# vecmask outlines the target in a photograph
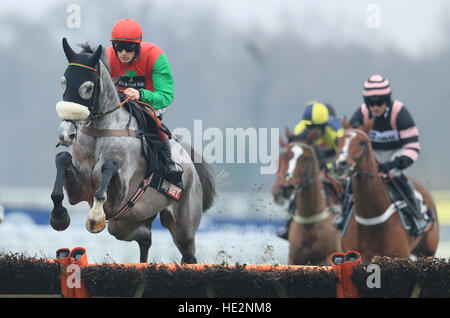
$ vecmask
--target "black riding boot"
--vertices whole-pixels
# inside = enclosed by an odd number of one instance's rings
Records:
[[[288,240],[288,234],[290,225],[292,221],[293,216],[295,212],[295,208],[296,204],[295,203],[295,199],[291,201],[288,209],[288,213],[287,218],[284,224],[279,227],[276,232],[277,236],[283,239]]]
[[[409,214],[418,218],[422,218],[422,212],[421,214],[419,204],[416,199],[413,188],[408,179],[402,174],[403,175],[392,177],[397,186],[399,187],[401,192],[400,195],[404,194],[404,199],[406,200],[408,205],[408,209],[410,212]]]
[[[166,177],[168,181],[174,184],[180,182],[182,178],[183,170],[181,166],[175,163],[172,159],[171,154],[171,149],[170,142],[171,141],[167,140],[162,143],[163,144],[162,151],[163,151],[166,163],[166,167],[167,171],[166,173]]]
[[[417,199],[416,199],[412,185],[406,177],[402,174],[403,175],[391,177],[401,192],[400,194],[404,199],[408,205],[401,211],[403,211],[412,218],[412,222],[414,226],[411,230],[411,233],[416,236],[420,236],[427,225],[429,221],[426,214],[421,212],[421,208]]]

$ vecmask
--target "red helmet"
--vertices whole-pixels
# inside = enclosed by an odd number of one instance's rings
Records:
[[[114,26],[111,33],[111,41],[120,41],[129,42],[140,43],[142,39],[142,30],[140,25],[136,20],[128,19],[122,19],[117,22]]]

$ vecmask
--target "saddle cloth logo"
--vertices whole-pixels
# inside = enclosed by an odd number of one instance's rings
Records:
[[[177,186],[172,184],[164,179],[163,179],[160,185],[159,190],[165,194],[169,196],[178,201],[181,197],[183,191],[184,190]]]
[[[179,200],[183,191],[175,185],[172,184],[164,180],[162,185],[160,186],[164,189],[167,189],[167,194],[174,198],[175,199]]]

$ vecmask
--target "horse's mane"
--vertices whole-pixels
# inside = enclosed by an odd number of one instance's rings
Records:
[[[95,50],[89,43],[90,42],[84,42],[86,43],[81,43],[77,45],[82,49],[80,53],[87,53],[92,54],[96,51]],[[110,74],[110,66],[107,57],[105,47],[104,49],[103,47],[102,52],[100,59],[107,69]]]

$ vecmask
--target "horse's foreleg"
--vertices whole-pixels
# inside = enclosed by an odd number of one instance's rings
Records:
[[[57,171],[56,178],[51,196],[54,206],[50,218],[50,223],[53,229],[60,231],[64,230],[69,226],[70,222],[70,217],[66,209],[62,204],[64,197],[63,191],[64,177],[65,173],[72,163],[72,157],[70,153],[64,151],[57,154],[55,160]]]
[[[88,217],[86,222],[86,226],[89,232],[94,233],[99,233],[105,228],[106,224],[106,216],[104,212],[103,206],[107,199],[107,190],[109,183],[111,179],[117,172],[119,168],[118,164],[112,160],[108,160],[103,163],[101,170],[101,180],[100,185],[98,189],[94,195],[94,200],[92,208],[89,212]]]

